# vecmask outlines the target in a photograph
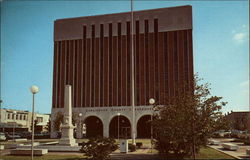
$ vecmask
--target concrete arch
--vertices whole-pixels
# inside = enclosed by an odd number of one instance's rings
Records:
[[[85,118],[84,121],[84,122],[86,126],[86,137],[89,137],[87,138],[92,137],[103,136],[103,131],[104,125],[101,119],[97,116],[89,116]]]
[[[144,112],[140,114],[137,116],[136,117],[135,121],[137,125],[138,120],[142,117],[148,115],[152,116],[150,115],[154,114],[150,111],[151,112]]]
[[[132,124],[132,123],[130,119],[132,119],[130,117],[126,115],[121,113],[120,116],[124,116],[125,117],[129,120],[130,124],[131,126]],[[109,117],[108,125],[109,123],[110,125],[111,120],[117,116],[119,115],[115,114]]]
[[[97,114],[92,114],[94,113],[90,114],[83,115],[83,119],[80,120],[84,121],[89,117],[93,116],[99,118],[101,121],[103,125],[104,123],[102,116],[101,116]]]
[[[146,114],[141,116],[140,117],[137,122],[136,128],[137,132],[137,138],[150,138],[151,136],[151,122],[150,124],[151,119],[151,115],[150,114]]]
[[[91,116],[93,116],[98,117],[101,121],[103,125],[103,136],[105,137],[109,137],[109,125],[113,118],[117,116],[117,112],[118,113],[122,114],[119,116],[123,116],[127,118],[130,124],[131,128],[131,134],[132,132],[132,125],[133,121],[132,116],[132,111],[131,106],[116,106],[112,107],[81,107],[83,108],[77,107],[73,107],[71,112],[76,113],[75,118],[77,126],[76,127],[77,134],[77,138],[82,138],[82,135],[81,130],[82,132],[81,126],[84,120]],[[135,106],[135,118],[134,122],[135,122],[134,126],[135,128],[134,132],[136,137],[137,137],[137,125],[138,121],[141,117],[146,115],[150,115],[153,113],[152,106]],[[54,120],[58,111],[63,112],[64,112],[64,108],[53,108],[52,111],[52,120]],[[56,138],[55,134],[56,132],[52,126],[52,138]],[[82,117],[79,117],[79,113],[82,113]]]
[[[131,126],[132,128],[130,120],[125,116],[121,115],[120,116],[116,115],[117,116],[113,116],[109,124],[109,136],[113,138],[130,138],[131,136]]]

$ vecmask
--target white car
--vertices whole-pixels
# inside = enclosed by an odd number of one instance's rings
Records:
[[[0,132],[0,141],[5,141],[6,139],[6,137],[4,133],[2,132]]]

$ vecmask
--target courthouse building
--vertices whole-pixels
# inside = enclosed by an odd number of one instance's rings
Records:
[[[131,97],[132,89],[131,50],[132,32],[134,41],[134,51],[135,113],[135,133],[137,138],[150,137],[150,126],[149,121],[153,112],[152,105],[149,104],[149,99],[154,98],[157,105],[166,105],[168,98],[174,95],[177,84],[183,81],[190,81],[193,77],[192,25],[192,6],[175,7],[136,11],[134,13],[133,33],[131,22],[131,12],[91,16],[61,19],[54,21],[54,60],[53,83],[52,114],[52,122],[56,120],[59,113],[63,114],[64,110],[64,93],[65,85],[72,85],[72,95],[73,119],[76,121],[77,137],[81,137],[82,125],[86,126],[86,137],[100,135],[108,137],[117,137],[118,133],[118,120],[119,122],[119,137],[131,136],[132,116]],[[55,133],[55,127],[52,127],[53,133]],[[80,112],[82,116],[78,116]]]

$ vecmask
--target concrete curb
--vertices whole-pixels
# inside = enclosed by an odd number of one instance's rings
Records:
[[[230,156],[237,159],[243,159],[237,156],[231,155],[224,151],[217,148],[215,148],[212,146],[207,145],[207,147],[214,149],[220,152]]]

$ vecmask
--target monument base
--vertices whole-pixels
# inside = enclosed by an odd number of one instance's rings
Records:
[[[78,146],[78,144],[77,144],[75,139],[73,137],[73,130],[74,126],[70,125],[62,125],[61,129],[62,133],[62,136],[60,140],[59,141],[59,145],[68,146]]]
[[[59,145],[68,146],[78,146],[78,145],[75,140],[76,139],[65,138],[61,138],[59,141]]]
[[[57,145],[46,145],[34,146],[34,149],[46,149],[50,152],[80,152],[81,146],[69,146],[61,145],[55,144]],[[19,147],[17,148],[26,148],[30,149],[30,146],[21,146]]]

